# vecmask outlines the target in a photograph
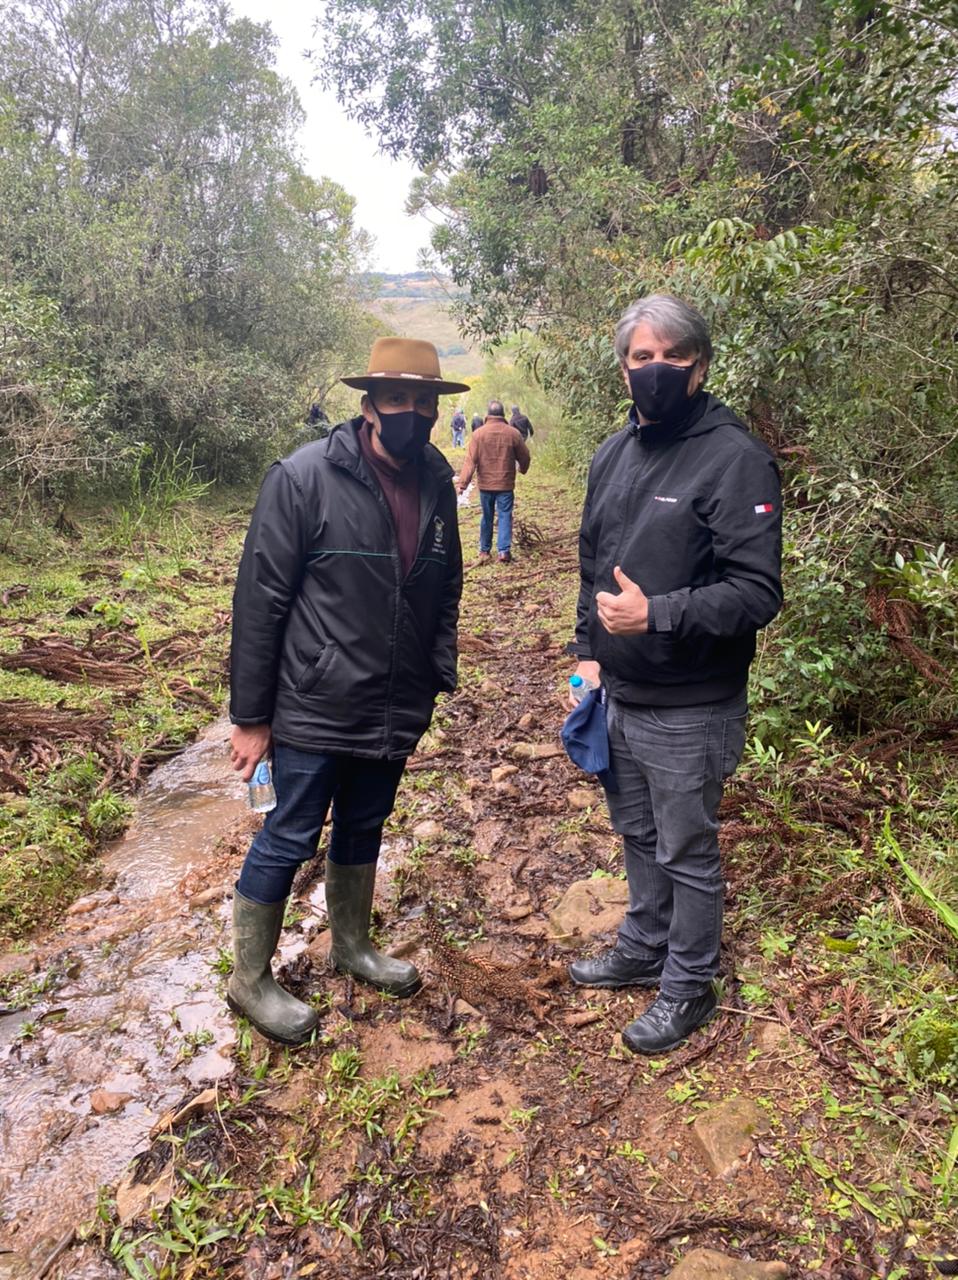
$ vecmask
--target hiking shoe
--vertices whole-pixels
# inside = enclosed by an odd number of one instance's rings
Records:
[[[511,551],[506,551],[498,553],[498,562],[507,564],[512,562]]]
[[[489,563],[491,559],[491,555],[490,552],[480,551],[478,557],[478,563]]]
[[[570,977],[576,985],[599,988],[618,988],[631,985],[650,987],[657,985],[662,971],[664,961],[635,958],[617,948],[613,948],[594,958],[578,960],[569,966]]]
[[[717,1002],[714,991],[710,989],[698,997],[678,998],[660,994],[643,1014],[622,1031],[623,1041],[631,1051],[647,1055],[656,1055],[676,1048],[694,1031],[708,1022],[715,1013]]]

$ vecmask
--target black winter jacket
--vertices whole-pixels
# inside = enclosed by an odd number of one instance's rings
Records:
[[[710,394],[701,393],[687,421],[671,434],[656,426],[640,427],[632,410],[628,426],[602,444],[592,460],[579,541],[581,577],[574,654],[601,663],[603,682],[614,699],[637,705],[691,705],[729,698],[745,686],[757,630],[769,623],[781,607],[781,496],[778,470],[771,452],[723,405]],[[649,597],[649,634],[613,636],[599,622],[595,602],[596,591],[620,592],[612,571],[617,564]]]
[[[362,456],[357,436],[361,417],[336,426],[325,439],[310,443],[271,467],[262,485],[245,543],[234,594],[231,658],[231,720],[237,724],[271,724],[274,740],[302,750],[394,759],[409,755],[430,723],[436,693],[457,687],[456,629],[462,582],[462,563],[452,471],[439,451],[428,444],[420,464],[420,536],[416,560],[403,581],[394,522],[379,485]]]

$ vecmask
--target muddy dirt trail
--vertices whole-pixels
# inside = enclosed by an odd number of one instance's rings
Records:
[[[420,964],[426,984],[411,1001],[389,1000],[328,971],[322,884],[305,880],[296,889],[282,942],[281,979],[325,1013],[317,1043],[291,1052],[268,1044],[224,1011],[228,895],[253,824],[225,761],[226,723],[216,722],[191,749],[151,778],[132,828],[107,859],[103,889],[74,906],[59,933],[36,947],[32,997],[0,1022],[4,1110],[0,1138],[0,1277],[222,1276],[536,1280],[663,1276],[770,1275],[924,1276],[904,1234],[849,1206],[832,1229],[822,1229],[834,1188],[795,1153],[821,1151],[827,1136],[817,1058],[772,1015],[749,1016],[737,997],[730,951],[722,1013],[706,1031],[668,1059],[634,1059],[617,1034],[651,999],[647,992],[589,992],[571,988],[565,966],[579,950],[611,939],[625,900],[618,853],[597,786],[570,766],[557,743],[576,585],[575,506],[560,487],[542,479],[519,495],[516,561],[508,566],[475,562],[476,506],[462,513],[467,565],[459,692],[444,703],[406,776],[387,835],[378,892],[380,943]]]

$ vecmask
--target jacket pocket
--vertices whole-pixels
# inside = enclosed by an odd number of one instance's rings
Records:
[[[295,686],[295,693],[302,694],[310,692],[319,682],[328,668],[335,654],[335,645],[328,644],[321,647],[312,662],[307,665]]]

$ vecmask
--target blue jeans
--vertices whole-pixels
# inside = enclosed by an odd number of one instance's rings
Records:
[[[500,491],[480,490],[481,511],[480,534],[480,552],[487,553],[491,552],[494,511],[498,511],[497,549],[500,554],[510,551],[512,538],[512,516],[514,501],[514,491]]]
[[[622,836],[630,903],[618,935],[622,951],[639,959],[664,960],[660,989],[667,996],[684,999],[704,994],[718,972],[723,915],[723,886],[718,839],[718,809],[725,779],[735,771],[746,741],[747,694],[743,692],[721,702],[688,706],[639,707],[608,701],[609,755],[620,791],[606,793],[613,827]]]
[[[276,744],[273,755],[273,779],[278,801],[252,842],[236,886],[244,897],[263,904],[283,901],[289,894],[298,867],[316,855],[319,837],[332,802],[333,822],[327,857],[335,863],[357,865],[378,859],[383,824],[391,812],[406,760],[369,759],[347,755],[311,753]]]
[[[452,435],[452,439],[453,447],[462,447],[464,443],[465,433],[465,429],[453,428]]]

